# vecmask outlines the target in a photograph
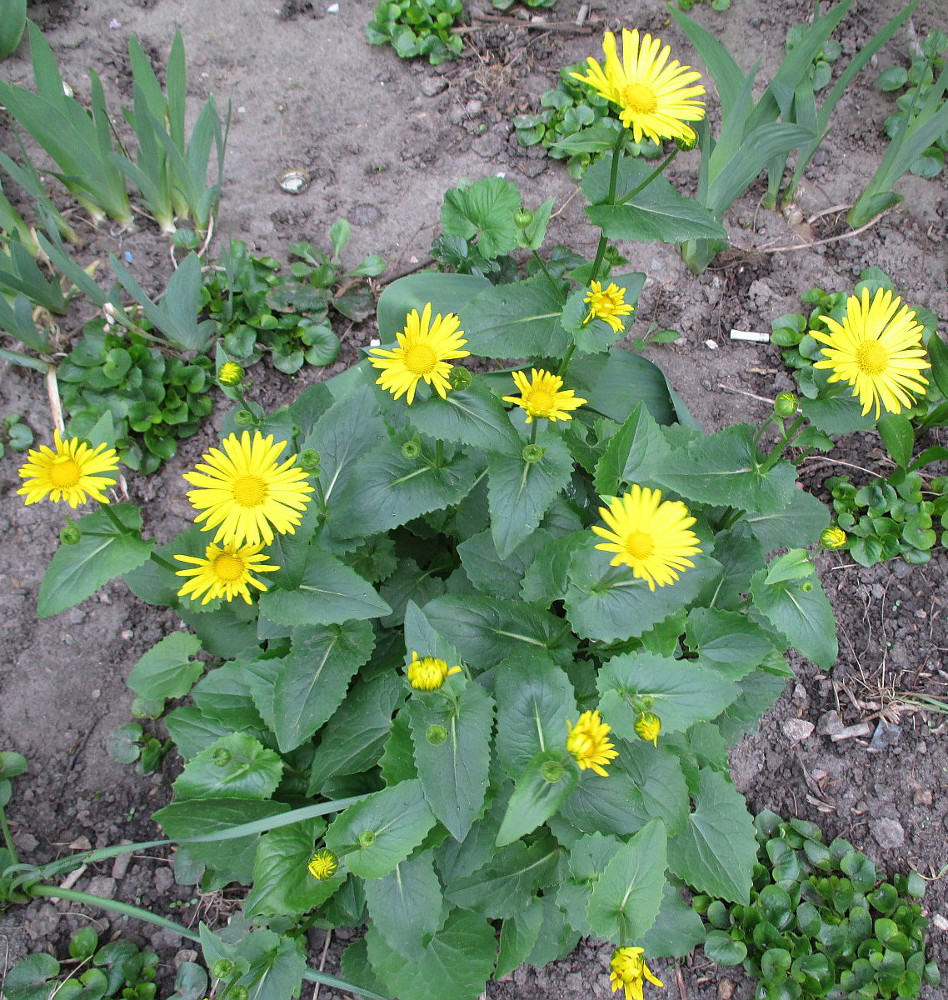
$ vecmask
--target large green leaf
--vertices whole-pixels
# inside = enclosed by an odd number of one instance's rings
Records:
[[[111,505],[111,511],[132,533],[120,532],[104,510],[97,510],[75,522],[81,533],[80,540],[74,545],[60,544],[49,565],[40,588],[36,613],[42,618],[56,614],[76,604],[95,593],[111,579],[137,568],[148,559],[155,542],[140,538],[142,521],[140,511],[133,504]]]
[[[441,884],[434,870],[431,852],[425,852],[397,864],[391,872],[380,878],[365,881],[365,890],[371,923],[392,950],[398,953],[401,961],[415,962],[423,957],[429,939],[443,927],[448,911],[443,899]]]
[[[747,904],[750,893],[753,869],[757,856],[757,845],[753,823],[743,798],[723,774],[703,768],[700,773],[695,812],[691,815],[685,828],[672,839],[669,846],[669,866],[673,872],[695,889],[720,899]]]
[[[610,439],[596,467],[595,474],[595,488],[600,495],[613,496],[619,493],[620,485],[647,484],[654,481],[654,469],[661,466],[669,454],[669,447],[656,422],[643,403],[637,402],[619,431]]]
[[[546,530],[538,529],[504,560],[499,557],[490,532],[486,530],[470,536],[458,545],[457,550],[465,574],[477,590],[487,595],[512,600],[521,596],[521,586],[525,574],[533,565],[539,553],[547,549],[551,541],[551,536]]]
[[[196,707],[187,707],[177,709],[165,716],[164,720],[169,734],[182,758],[187,761],[222,737],[229,735],[233,731],[233,727],[205,717]],[[251,731],[243,730],[247,734],[258,738],[263,734],[263,730]]]
[[[262,836],[258,844],[254,866],[254,884],[244,903],[244,913],[251,918],[264,915],[293,915],[310,911],[331,896],[346,878],[339,871],[328,879],[320,881],[305,873],[307,864],[314,850],[316,839],[325,830],[325,822],[317,818],[276,829]]]
[[[308,551],[305,570],[297,588],[291,591],[273,590],[262,595],[259,602],[260,612],[276,623],[288,625],[325,625],[351,620],[367,619],[390,613],[391,609],[370,584],[343,563],[314,545]]]
[[[780,462],[767,472],[760,471],[754,451],[754,428],[749,425],[739,424],[695,441],[683,451],[675,450],[661,463],[654,473],[661,482],[684,497],[707,504],[725,505],[748,511],[772,513],[785,509],[796,491],[796,470],[788,462]]]
[[[521,195],[515,184],[500,177],[486,177],[470,185],[450,189],[445,194],[441,214],[442,227],[445,234],[476,241],[480,253],[489,260],[512,252],[519,244],[519,229],[513,216],[520,209]]]
[[[454,705],[450,705],[438,696],[414,697],[407,703],[415,761],[425,798],[435,815],[458,841],[464,839],[481,810],[487,790],[494,702],[477,683],[468,682]],[[441,727],[447,736],[441,743],[433,743],[426,737],[430,726]]]
[[[521,454],[522,446],[518,441],[514,452],[492,452],[488,459],[489,497],[492,536],[499,556],[504,560],[535,531],[544,513],[555,497],[569,482],[573,469],[572,457],[561,438],[552,434],[543,434],[537,440],[544,450],[542,458],[534,462],[526,462]]]
[[[361,666],[370,658],[375,642],[372,626],[363,620],[325,627],[304,627],[295,629],[289,654],[280,660],[273,686],[273,705],[274,729],[281,752],[287,753],[309,739],[332,715],[344,699],[352,678]]]
[[[739,688],[716,671],[701,668],[693,661],[672,659],[647,652],[637,652],[618,656],[608,661],[599,672],[598,684],[601,696],[600,709],[618,735],[630,740],[637,739],[634,727],[638,714],[633,705],[645,697],[653,699],[654,706],[651,710],[661,718],[662,730],[668,733],[684,731],[695,722],[712,720],[739,696]]]
[[[443,927],[434,935],[421,955],[408,962],[389,943],[373,925],[366,934],[369,958],[377,975],[397,996],[420,1000],[474,1000],[481,995],[493,969],[497,946],[493,928],[483,917],[469,911],[456,909],[450,913]]]
[[[426,618],[436,630],[453,643],[463,658],[479,673],[526,648],[546,650],[557,663],[565,664],[571,662],[575,644],[567,622],[527,604],[516,604],[486,597],[467,595],[442,597],[428,603],[423,610]]]
[[[467,390],[449,392],[445,400],[435,393],[425,400],[418,398],[405,410],[409,421],[419,430],[435,439],[453,441],[466,446],[494,450],[506,447],[522,448],[522,443],[499,398],[492,393],[481,380],[475,379]]]
[[[6,0],[3,8],[4,16],[3,22],[0,26],[0,59],[4,59],[13,53],[19,44],[26,24],[27,14],[27,0]]]
[[[349,851],[345,856],[346,866],[355,874],[368,879],[381,877],[389,873],[419,845],[436,821],[425,800],[420,781],[413,779],[371,794],[362,801],[348,807],[330,826],[325,838],[326,846],[337,853]]]
[[[477,911],[491,917],[508,918],[513,916],[529,903],[539,889],[552,884],[556,879],[558,859],[562,849],[546,838],[528,846],[521,841],[494,851],[490,861],[471,875],[452,881],[446,890],[446,897],[455,905]]]
[[[204,669],[204,663],[189,659],[201,649],[200,641],[190,633],[178,632],[164,637],[145,654],[132,669],[127,679],[127,685],[142,698],[161,701],[185,696]]]
[[[522,774],[518,777],[496,840],[497,846],[505,846],[530,833],[552,816],[575,789],[579,780],[579,770],[571,754],[563,748],[541,751],[527,765]]]
[[[686,633],[689,649],[699,654],[701,666],[712,669],[730,680],[739,680],[755,669],[774,648],[773,644],[760,627],[746,617],[737,613],[706,608],[695,608],[689,613]]]
[[[684,957],[705,940],[706,928],[701,918],[692,906],[682,900],[679,889],[670,883],[666,883],[659,912],[653,925],[638,941],[639,946],[643,947],[647,955],[657,957]]]
[[[703,553],[695,557],[695,567],[685,570],[674,584],[650,590],[646,581],[633,578],[631,570],[625,575],[610,574],[609,555],[596,549],[597,538],[590,533],[585,543],[575,553],[569,569],[569,584],[564,600],[568,619],[579,636],[608,642],[640,635],[654,625],[695,600],[706,584],[718,574],[721,565]]]
[[[589,401],[583,409],[589,409],[623,424],[630,415],[630,402],[642,402],[656,422],[665,425],[677,422],[676,411],[669,386],[662,371],[653,363],[634,352],[612,347],[608,353],[583,356],[573,359],[569,371],[568,386]]]
[[[830,669],[838,654],[835,616],[815,570],[811,563],[811,573],[801,578],[767,583],[767,570],[759,570],[751,580],[751,593],[756,607],[790,645],[824,669]]]
[[[760,543],[763,553],[767,553],[779,548],[806,547],[816,542],[820,534],[830,523],[829,509],[818,498],[803,490],[795,490],[790,498],[789,505],[781,510],[766,514],[757,512],[745,514],[743,520]]]
[[[4,978],[4,996],[12,1000],[47,1000],[57,984],[49,982],[60,973],[60,963],[44,951],[27,956],[11,968]]]
[[[659,910],[666,881],[665,874],[667,863],[666,849],[667,839],[664,824],[656,818],[619,848],[606,867],[601,879],[593,885],[587,905],[587,918],[597,937],[617,941],[636,940],[647,932],[652,925]]]
[[[190,760],[174,783],[177,802],[195,799],[205,800],[213,798],[265,800],[272,795],[279,784],[283,771],[283,762],[277,753],[264,747],[259,741],[242,733],[234,733],[217,740]]]
[[[537,942],[543,921],[543,912],[542,899],[533,901],[517,914],[503,921],[499,941],[499,951],[494,975],[496,980],[512,972],[524,962],[533,950]]]
[[[321,731],[319,745],[315,751],[308,792],[311,796],[315,795],[337,774],[357,774],[371,768],[379,759],[386,739],[392,727],[392,716],[405,690],[404,680],[394,671],[379,673],[368,681],[357,680],[343,703]]]
[[[386,286],[379,297],[377,314],[380,338],[384,344],[395,340],[395,334],[404,330],[408,313],[414,308],[421,316],[427,303],[432,303],[432,314],[459,314],[467,301],[480,292],[492,286],[486,278],[473,275],[442,273],[426,271],[399,278]]]
[[[571,340],[559,321],[564,306],[544,275],[540,275],[516,283],[487,287],[462,307],[461,318],[468,342],[467,347],[475,356],[492,358],[556,357],[563,354]]]
[[[586,910],[592,888],[600,881],[607,866],[624,844],[618,838],[597,833],[580,836],[572,846],[569,857],[569,877],[561,882],[557,892],[557,903],[566,913],[571,924],[576,931],[585,936],[595,936],[595,931],[589,923]]]
[[[426,513],[446,508],[461,501],[471,489],[483,464],[476,455],[462,449],[447,452],[443,458],[423,455],[416,458],[406,458],[397,445],[387,440],[383,445],[362,458],[331,506],[330,523],[334,535],[339,538],[358,538],[394,528]]]
[[[547,750],[564,747],[569,723],[577,720],[575,691],[567,674],[544,653],[525,650],[500,663],[496,673],[495,692],[497,703],[497,726],[496,749],[501,765],[510,777],[516,779],[537,755]]]

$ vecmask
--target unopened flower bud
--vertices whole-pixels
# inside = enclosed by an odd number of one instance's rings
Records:
[[[210,971],[214,979],[222,980],[230,978],[236,970],[235,964],[228,959],[222,958],[213,963]]]
[[[544,780],[550,784],[554,784],[560,781],[563,777],[565,773],[565,769],[560,762],[553,760],[547,760],[541,766],[541,775]]]
[[[68,523],[62,527],[59,534],[60,542],[64,545],[76,545],[81,539],[81,532],[78,526],[68,518]]]
[[[401,450],[403,458],[410,460],[420,458],[422,450],[420,442],[414,439],[403,443]]]
[[[249,992],[247,988],[241,985],[232,986],[228,995],[228,1000],[248,1000],[249,996]]]
[[[604,252],[604,260],[608,263],[613,265],[618,263],[623,259],[616,246],[608,244]]]
[[[451,369],[448,377],[451,388],[457,391],[463,391],[470,387],[472,380],[472,375],[467,369],[461,366],[456,366]]]
[[[253,425],[256,419],[251,411],[247,409],[239,409],[234,416],[234,421],[237,426],[242,427],[247,427]]]
[[[324,848],[314,853],[311,857],[308,863],[308,871],[314,878],[321,881],[331,878],[338,868],[338,857],[333,851]]]
[[[698,137],[696,133],[692,132],[690,136],[686,137],[677,137],[675,141],[680,151],[685,152],[693,150],[696,146],[698,142]]]
[[[804,580],[800,585],[801,591],[805,593],[809,593],[813,591],[814,585],[812,581],[808,580]]]
[[[774,415],[780,418],[789,418],[796,414],[798,407],[798,399],[796,395],[790,392],[782,392],[777,395],[774,404]]]
[[[518,211],[514,213],[514,219],[517,226],[522,229],[527,228],[533,221],[534,217],[534,213],[528,209],[521,207]]]
[[[376,843],[376,835],[374,831],[370,830],[364,830],[359,834],[358,841],[360,846],[364,848],[370,848]]]
[[[303,471],[314,474],[320,472],[320,466],[321,456],[317,449],[308,448],[300,452],[298,458],[298,464]]]
[[[846,532],[838,526],[834,526],[826,529],[820,534],[820,542],[827,550],[839,550],[846,546],[848,539]]]
[[[522,457],[525,462],[529,464],[534,463],[541,460],[545,453],[545,449],[537,444],[526,444],[522,450]]]
[[[657,747],[657,741],[661,728],[661,722],[658,716],[649,712],[644,712],[639,715],[634,724],[634,729],[639,738],[645,741],[651,742]]]
[[[214,765],[219,767],[223,767],[229,764],[232,759],[232,754],[226,747],[219,747],[213,753],[212,758]]]
[[[245,375],[245,371],[237,362],[228,361],[222,364],[218,372],[218,380],[222,385],[231,386],[237,386],[241,384]]]
[[[438,725],[430,725],[426,731],[426,739],[429,744],[436,746],[443,744],[447,738],[447,731],[444,726]]]

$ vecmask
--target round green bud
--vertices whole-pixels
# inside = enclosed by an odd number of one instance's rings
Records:
[[[782,392],[777,395],[774,404],[774,415],[780,418],[787,418],[792,417],[796,414],[798,407],[798,399],[796,395],[790,392]]]
[[[461,366],[454,366],[449,373],[449,381],[451,388],[457,391],[463,391],[470,387],[472,380],[472,375],[467,369]]]
[[[230,978],[236,970],[235,964],[228,959],[222,958],[213,963],[210,972],[215,979],[222,980]]]
[[[360,847],[369,848],[375,844],[376,840],[376,835],[374,831],[370,830],[364,830],[359,835],[358,840]]]
[[[696,133],[692,132],[690,137],[685,138],[681,137],[676,138],[675,142],[681,152],[687,152],[692,150],[698,145],[698,137]]]
[[[298,464],[304,471],[315,474],[319,472],[321,458],[320,453],[315,449],[309,448],[301,451],[298,457]]]
[[[514,213],[514,219],[516,224],[519,228],[524,229],[530,225],[534,219],[534,213],[526,208],[522,207]]]
[[[426,731],[426,740],[432,745],[437,746],[443,744],[447,738],[447,731],[444,726],[438,725],[430,725]]]
[[[249,996],[249,992],[247,988],[241,985],[232,986],[228,995],[228,1000],[248,1000]]]
[[[609,244],[606,248],[604,254],[604,260],[610,264],[618,264],[622,258],[616,246]]]
[[[565,773],[565,769],[560,762],[552,760],[547,760],[541,766],[541,775],[546,782],[553,784],[559,782],[563,777]]]
[[[545,449],[537,444],[527,444],[522,450],[522,458],[526,463],[531,464],[541,460],[545,453]]]
[[[804,580],[800,586],[801,590],[805,593],[809,593],[813,591],[814,585],[812,581],[808,580]]]
[[[62,527],[59,534],[60,542],[64,545],[76,545],[81,539],[81,532],[78,526],[71,521]]]
[[[214,752],[212,757],[214,765],[219,767],[223,767],[229,764],[232,759],[232,754],[226,747],[219,747]]]
[[[420,442],[413,439],[403,443],[401,451],[403,457],[410,460],[420,458],[422,451]]]
[[[234,421],[237,426],[242,427],[248,427],[254,424],[257,421],[254,415],[249,409],[239,409],[234,416]]]

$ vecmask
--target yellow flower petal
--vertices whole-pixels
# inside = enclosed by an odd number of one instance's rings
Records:
[[[16,493],[24,496],[26,506],[47,498],[54,502],[66,501],[73,509],[91,498],[107,505],[109,499],[103,491],[117,482],[116,478],[106,475],[118,470],[118,457],[116,451],[102,444],[94,448],[78,438],[63,439],[58,429],[54,431],[54,449],[44,445],[38,449],[29,451],[26,461],[19,470],[19,476],[27,481]]]
[[[575,390],[562,390],[563,379],[545,370],[532,369],[529,381],[524,372],[516,371],[511,374],[521,396],[503,396],[503,400],[523,408],[526,412],[526,423],[530,423],[537,418],[547,419],[551,421],[572,419],[570,412],[588,401],[575,395]]]

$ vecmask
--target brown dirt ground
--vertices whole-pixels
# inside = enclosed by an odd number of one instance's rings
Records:
[[[527,204],[557,199],[551,237],[583,252],[595,243],[563,166],[519,147],[509,125],[513,114],[532,109],[561,66],[597,52],[602,28],[638,25],[689,51],[659,3],[634,0],[591,7],[588,33],[476,13],[464,60],[433,70],[364,43],[372,0],[342,0],[336,13],[322,0],[263,5],[245,0],[51,0],[30,4],[79,96],[88,92],[87,68],[100,72],[114,107],[129,94],[128,35],[164,59],[176,27],[186,39],[194,105],[211,93],[234,110],[218,236],[242,238],[259,251],[284,258],[289,243],[304,238],[325,246],[329,224],[343,215],[353,223],[350,259],[378,251],[391,262],[386,280],[425,264],[444,191],[458,182],[502,172],[521,187]],[[948,695],[947,556],[941,549],[926,567],[896,563],[865,570],[836,555],[820,556],[821,570],[840,622],[840,660],[829,674],[797,661],[797,681],[733,756],[735,779],[754,811],[766,807],[821,823],[828,837],[845,835],[891,871],[912,867],[929,877],[948,865],[948,755],[944,717],[903,713],[901,742],[877,752],[862,738],[835,743],[820,734],[791,744],[782,723],[838,710],[847,724],[891,714],[904,691]],[[6,457],[0,468],[0,744],[30,757],[30,776],[19,781],[10,816],[22,854],[43,862],[85,838],[94,846],[155,836],[149,813],[167,801],[175,764],[147,780],[107,758],[108,732],[129,720],[131,695],[123,679],[142,653],[177,625],[172,615],[141,606],[119,583],[55,619],[35,621],[35,598],[46,563],[55,549],[63,512],[47,504],[24,509],[15,492],[17,458]],[[731,343],[730,328],[768,330],[771,319],[798,308],[798,294],[812,286],[847,291],[863,268],[876,264],[890,274],[908,301],[948,318],[946,184],[908,177],[899,185],[906,201],[871,229],[851,238],[839,209],[796,229],[758,204],[762,189],[753,188],[725,219],[738,251],[696,279],[664,245],[631,245],[626,254],[650,276],[640,304],[637,335],[652,321],[682,331],[681,341],[650,353],[708,430],[767,414],[765,398],[791,386],[774,346]],[[837,106],[835,132],[817,155],[798,200],[805,220],[852,201],[881,159],[888,100],[872,88],[873,74],[907,52],[911,40],[903,35]],[[153,851],[114,871],[111,862],[85,874],[77,886],[145,905],[189,923],[222,918],[235,901],[174,884],[168,859]],[[767,80],[780,59],[786,28],[810,15],[810,0],[738,0],[726,15],[699,8],[695,13],[746,63],[758,55]],[[523,968],[487,991],[493,1000],[573,1000],[609,996],[606,949],[588,940],[566,959],[539,972]],[[132,499],[145,505],[147,529],[165,542],[188,516],[178,474],[216,437],[213,420],[159,475],[128,482]],[[65,934],[92,919],[76,907],[46,903],[15,911],[0,920],[0,970],[32,950],[61,945]],[[166,248],[153,226],[130,232],[89,231],[88,258],[129,250],[140,281],[160,289],[171,267]],[[667,1000],[748,997],[753,986],[738,970],[716,970],[700,955],[664,971]],[[41,380],[33,373],[2,367],[0,413],[20,412],[43,440],[50,418]],[[343,355],[329,371],[291,378],[257,367],[254,394],[271,407],[293,396],[303,382],[338,372],[375,333],[368,324],[345,330]],[[899,6],[894,0],[858,0],[839,37],[850,54]],[[187,956],[174,934],[95,916],[101,930],[122,931],[158,950],[166,973]],[[933,919],[929,949],[948,973],[948,879],[932,881],[926,904]],[[881,456],[871,435],[859,435],[832,455],[860,466],[874,466]],[[924,0],[912,19],[917,36],[948,25],[944,0]],[[305,167],[315,180],[299,198],[281,193],[275,179],[288,167]],[[19,82],[31,79],[24,50],[0,66],[3,78]],[[682,156],[670,175],[686,188],[694,184],[696,159]],[[811,489],[839,470],[821,459],[807,473]],[[551,17],[572,22],[578,0],[561,0]],[[903,838],[887,839],[884,819],[897,821]],[[776,248],[842,237],[792,252]],[[318,933],[310,961],[318,964],[323,942]],[[944,985],[926,997],[948,997]]]

